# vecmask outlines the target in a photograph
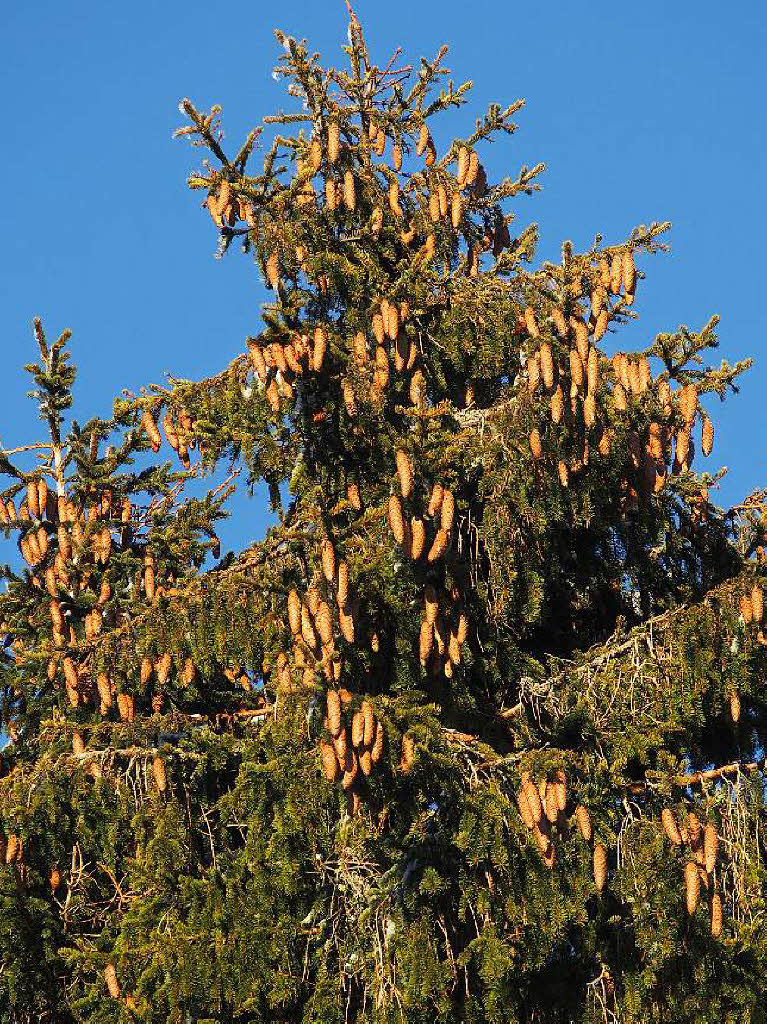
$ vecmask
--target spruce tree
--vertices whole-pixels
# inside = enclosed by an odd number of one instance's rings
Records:
[[[345,69],[325,68],[304,43],[277,33],[283,52],[277,69],[298,109],[266,118],[234,156],[225,149],[217,107],[205,112],[184,99],[182,129],[203,159],[188,183],[207,209],[223,251],[242,246],[273,294],[242,354],[213,378],[120,395],[110,418],[72,419],[74,374],[67,331],[52,344],[35,321],[39,360],[29,367],[46,439],[1,452],[3,531],[21,554],[2,570],[0,693],[5,744],[0,779],[0,1019],[16,1022],[313,1022],[756,1022],[765,1020],[764,743],[764,495],[725,511],[713,504],[711,400],[734,390],[747,363],[710,365],[718,321],[661,335],[641,351],[621,351],[617,332],[639,315],[647,256],[663,248],[664,223],[638,227],[626,240],[580,252],[565,242],[560,263],[536,262],[536,227],[517,228],[517,199],[538,190],[539,164],[492,183],[481,164],[490,141],[515,131],[519,104],[492,106],[465,135],[438,149],[431,131],[439,120],[457,128],[470,85],[453,86],[441,51],[416,67],[372,63],[359,23],[351,13]],[[242,551],[221,555],[215,531],[233,487],[267,482],[278,524]]]

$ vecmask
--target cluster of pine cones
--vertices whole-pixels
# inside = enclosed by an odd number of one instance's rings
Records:
[[[533,833],[543,860],[549,869],[553,868],[556,858],[556,852],[554,842],[555,830],[564,835],[569,831],[570,821],[565,812],[567,804],[567,783],[565,771],[559,768],[551,778],[541,780],[537,787],[528,773],[522,773],[520,789],[517,796],[517,805],[524,824]],[[593,871],[596,888],[600,893],[606,884],[607,862],[607,853],[603,843],[595,843],[593,851]],[[586,807],[580,804],[575,807],[574,819],[585,842],[590,845],[593,837],[590,816]]]
[[[188,410],[181,408],[175,421],[173,411],[168,407],[162,421],[162,426],[169,444],[176,453],[184,468],[189,470],[191,463],[189,453],[196,445],[193,434],[193,420]],[[148,437],[153,451],[157,454],[161,445],[161,435],[150,406],[146,406],[142,413],[142,426]]]
[[[687,820],[680,826],[671,808],[664,808],[661,815],[661,822],[665,833],[672,845],[678,848],[688,846],[692,857],[686,862],[684,870],[685,900],[688,913],[692,915],[696,912],[700,899],[702,887],[710,892],[709,905],[711,935],[717,937],[721,934],[722,922],[722,903],[720,895],[716,890],[714,874],[718,855],[718,834],[715,826],[709,822],[704,827],[693,812],[687,814]]]
[[[319,744],[320,757],[323,773],[328,782],[334,783],[340,778],[342,788],[348,794],[350,813],[357,813],[360,799],[359,790],[355,783],[360,771],[364,777],[369,777],[383,755],[385,740],[385,726],[375,715],[369,702],[363,699],[358,709],[351,714],[351,720],[347,721],[346,711],[353,703],[353,695],[346,689],[342,687],[338,689],[329,689],[326,694],[326,716],[322,724],[329,739],[321,738]]]

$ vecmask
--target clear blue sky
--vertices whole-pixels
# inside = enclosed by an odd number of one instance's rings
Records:
[[[184,181],[197,160],[186,142],[169,137],[181,120],[176,103],[186,94],[199,105],[222,104],[228,143],[234,149],[247,130],[284,100],[270,73],[278,54],[273,27],[306,37],[327,62],[339,60],[347,22],[342,0],[211,5],[196,0],[124,3],[85,1],[5,3],[0,18],[0,93],[3,99],[0,232],[0,437],[6,445],[29,439],[37,428],[20,365],[34,355],[30,319],[40,313],[51,335],[66,326],[74,329],[75,357],[81,368],[81,413],[108,413],[118,389],[161,380],[166,371],[190,378],[215,372],[243,347],[243,337],[257,330],[262,291],[250,260],[234,251],[222,262],[214,261],[215,233]],[[618,242],[638,223],[670,219],[673,252],[641,264],[649,275],[640,292],[636,344],[682,322],[697,327],[714,311],[721,315],[721,354],[732,361],[750,354],[758,359],[739,395],[716,409],[718,460],[732,469],[721,498],[728,503],[767,480],[762,450],[767,446],[767,361],[765,357],[765,200],[764,63],[767,21],[762,4],[680,3],[528,3],[357,0],[357,8],[374,58],[382,64],[399,43],[409,59],[432,54],[447,41],[455,80],[475,79],[473,99],[456,117],[466,127],[492,102],[526,97],[518,134],[495,145],[485,159],[490,173],[541,160],[547,164],[543,192],[517,206],[522,220],[536,219],[542,227],[541,256],[557,259],[561,239],[585,248],[598,230],[608,242]],[[264,529],[262,501],[223,534],[225,542],[247,541]]]

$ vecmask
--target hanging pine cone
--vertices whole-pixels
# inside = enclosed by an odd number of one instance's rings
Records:
[[[117,979],[116,972],[114,965],[110,963],[106,967],[104,971],[104,976],[110,996],[114,999],[118,999],[121,991],[119,983]]]
[[[547,341],[541,345],[540,352],[541,373],[544,384],[547,389],[552,389],[554,382],[554,366],[551,346]]]
[[[321,739],[319,745],[322,771],[325,778],[328,782],[333,783],[337,781],[340,771],[340,765],[334,749],[332,745]]]
[[[301,604],[299,596],[295,589],[291,589],[288,595],[288,617],[290,630],[293,636],[297,636],[300,632],[301,628]]]
[[[343,190],[344,204],[349,212],[354,212],[356,206],[355,183],[353,174],[350,170],[346,170],[344,174]]]
[[[431,584],[427,584],[425,589],[424,598],[424,604],[426,617],[426,621],[432,625],[435,623],[439,609],[438,597],[434,588]]]
[[[679,406],[680,412],[686,424],[691,424],[695,418],[697,407],[697,390],[694,384],[688,384],[683,387],[679,393]]]
[[[402,773],[406,775],[410,772],[415,761],[415,744],[414,739],[407,732],[402,739],[402,753],[400,763],[400,769]]]
[[[419,659],[423,667],[425,667],[431,654],[434,640],[434,627],[426,618],[421,625],[419,637]]]
[[[564,416],[564,399],[561,386],[558,384],[551,396],[550,403],[551,418],[554,424],[559,424]]]
[[[567,798],[566,777],[565,773],[563,769],[557,769],[554,776],[555,780],[554,784],[558,811],[564,812],[566,805]]]
[[[533,820],[534,824],[540,824],[543,817],[543,809],[538,790],[529,778],[525,777],[522,783],[522,788],[527,800]]]
[[[745,624],[750,624],[753,618],[753,608],[750,594],[742,594],[740,600],[740,612]]]
[[[319,606],[316,617],[316,625],[322,644],[328,647],[332,645],[333,639],[332,617],[330,609],[327,603],[322,601]]]
[[[624,290],[627,295],[632,295],[634,291],[636,277],[632,251],[628,250],[623,253],[621,270],[622,274],[622,282]]]
[[[342,726],[341,715],[341,704],[340,697],[337,691],[333,690],[328,690],[326,696],[326,701],[328,729],[332,736],[336,737],[340,735]]]
[[[526,367],[528,375],[528,389],[531,395],[536,391],[541,377],[541,362],[540,353],[537,352],[527,360]]]
[[[540,334],[533,309],[529,306],[527,306],[524,311],[524,319],[528,334],[534,339],[538,338]]]
[[[545,809],[546,817],[552,825],[556,824],[559,814],[559,810],[555,784],[548,783],[546,786],[545,797]]]
[[[420,157],[423,155],[430,140],[430,135],[429,130],[426,124],[423,124],[420,129],[416,149],[416,155]]]
[[[451,490],[444,488],[440,510],[442,531],[449,533],[452,528],[454,519],[455,505],[454,497]]]
[[[731,719],[736,725],[739,721],[741,712],[741,703],[739,694],[737,690],[731,690],[729,696],[729,704]]]
[[[426,533],[423,521],[419,518],[413,517],[410,524],[411,543],[410,548],[410,553],[412,560],[416,561],[420,559],[423,553],[425,547]]]
[[[402,497],[407,499],[412,494],[413,482],[413,476],[412,467],[408,456],[403,450],[399,449],[395,452],[396,468],[398,479]]]
[[[396,542],[401,546],[405,538],[405,526],[403,516],[401,503],[399,499],[396,495],[390,495],[388,502],[388,514],[389,524]]]
[[[716,938],[721,935],[722,925],[722,902],[719,893],[713,893],[711,900],[711,906],[710,925],[711,935]]]
[[[466,178],[469,166],[469,151],[465,146],[461,146],[458,153],[457,162],[457,170],[456,174],[458,185],[462,188],[466,182]]]
[[[347,604],[349,595],[348,572],[348,567],[345,560],[340,560],[338,567],[338,576],[336,596],[337,598],[337,603],[340,608],[345,608]]]
[[[763,616],[763,593],[761,588],[758,584],[754,584],[751,591],[751,603],[753,620],[756,624],[761,623]]]
[[[325,330],[320,326],[316,326],[314,333],[314,344],[312,356],[312,366],[315,372],[320,372],[324,359],[327,347],[327,336]]]
[[[567,464],[561,459],[558,464],[558,475],[561,486],[567,488],[569,484],[569,470]]]
[[[622,264],[622,256],[617,252],[612,258],[610,270],[610,289],[612,293],[616,295],[620,293],[623,269]]]
[[[529,440],[531,452],[533,456],[536,460],[542,457],[542,445],[540,433],[536,427],[531,431]]]
[[[664,808],[661,815],[661,821],[666,835],[671,843],[675,846],[680,846],[682,841],[681,836],[677,822],[672,810],[669,808]]]
[[[142,415],[142,425],[149,439],[153,451],[158,453],[161,443],[161,437],[154,419],[149,409],[145,408]]]
[[[718,835],[715,827],[712,823],[708,823],[705,827],[704,832],[704,857],[705,869],[708,874],[712,874],[716,865],[718,851]]]
[[[332,122],[328,127],[328,161],[332,166],[337,162],[340,148],[340,129],[338,123]]]
[[[444,489],[440,483],[435,483],[432,489],[427,511],[429,516],[434,516],[440,509],[443,501]]]
[[[339,626],[343,637],[349,644],[354,643],[355,639],[355,629],[354,616],[351,609],[339,608]]]
[[[166,791],[167,787],[167,779],[165,762],[159,755],[154,757],[152,766],[155,783],[159,792],[162,793]]]
[[[582,387],[584,376],[584,370],[582,361],[578,352],[575,348],[569,351],[569,358],[570,376],[573,383],[578,388]]]
[[[105,715],[111,707],[112,701],[112,685],[106,673],[101,672],[97,674],[97,689],[100,700],[100,714]]]
[[[602,843],[597,843],[594,848],[593,857],[593,874],[596,888],[598,892],[602,892],[606,884],[607,868],[607,854],[605,848]]]
[[[703,421],[702,430],[702,440],[701,445],[704,456],[709,457],[712,451],[714,440],[714,427],[712,421],[706,416]]]
[[[579,804],[576,810],[576,820],[586,843],[591,843],[591,817],[588,811],[583,804]]]
[[[568,326],[564,314],[560,308],[556,306],[553,306],[551,312],[551,318],[554,324],[558,336],[563,339],[567,337],[568,331]]]
[[[444,553],[447,547],[447,532],[442,528],[437,531],[431,547],[427,555],[427,561],[431,563],[439,559]]]
[[[693,915],[697,907],[700,895],[700,878],[697,866],[692,862],[688,861],[685,866],[684,872],[686,907],[689,915]]]
[[[608,324],[608,313],[607,309],[602,309],[596,318],[594,326],[594,337],[595,341],[601,340],[604,336],[606,332]]]
[[[376,720],[375,725],[375,729],[373,741],[371,749],[371,759],[374,764],[379,762],[383,754],[385,739],[385,729],[382,721]]]

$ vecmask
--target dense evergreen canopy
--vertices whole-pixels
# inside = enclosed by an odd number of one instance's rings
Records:
[[[221,251],[242,245],[274,294],[243,354],[214,378],[121,395],[110,419],[74,420],[68,331],[52,344],[35,321],[39,360],[29,367],[46,439],[0,453],[2,530],[23,556],[2,570],[0,704],[6,738],[0,777],[0,1019],[16,1022],[460,1022],[756,1022],[765,1020],[764,740],[763,495],[723,512],[707,496],[721,474],[693,469],[696,444],[712,467],[711,399],[726,396],[747,364],[710,366],[717,321],[660,335],[642,351],[604,353],[641,309],[646,257],[661,248],[666,223],[638,227],[627,240],[580,253],[565,242],[560,264],[535,263],[536,226],[517,226],[518,200],[536,191],[541,165],[489,182],[481,158],[493,137],[514,132],[519,103],[491,107],[473,129],[438,153],[430,130],[437,119],[458,127],[470,84],[454,87],[439,55],[414,67],[372,64],[359,24],[351,15],[346,70],[326,69],[304,44],[282,35],[279,69],[297,109],[267,118],[234,155],[225,151],[216,107],[207,113],[183,100],[184,128],[203,164],[189,179],[219,233]],[[266,481],[280,521],[263,540],[222,558],[215,530],[232,489]]]

